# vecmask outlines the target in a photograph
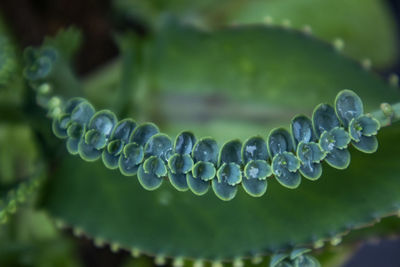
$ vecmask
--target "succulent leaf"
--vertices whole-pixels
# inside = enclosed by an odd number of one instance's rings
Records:
[[[347,130],[349,124],[352,119],[357,118],[363,114],[364,112],[363,104],[359,96],[350,90],[342,90],[337,96],[335,100],[335,109],[337,116]]]
[[[284,152],[288,152],[293,151],[294,147],[292,142],[292,138],[287,130],[282,128],[272,130],[269,134],[267,143],[268,145],[269,153],[271,157],[275,157],[275,155],[280,154]]]
[[[167,175],[167,169],[164,162],[158,157],[156,156],[152,156],[150,157],[144,161],[143,165],[143,169],[146,174],[153,174],[159,178]]]
[[[84,101],[76,106],[71,113],[71,122],[75,122],[82,125],[87,125],[93,116],[95,112],[95,110],[91,104],[86,101]]]
[[[86,132],[84,140],[85,143],[93,147],[98,150],[102,149],[106,146],[107,142],[107,137],[101,133],[97,130],[93,129],[91,129]]]
[[[115,114],[110,111],[106,110],[102,110],[94,114],[90,119],[88,126],[88,130],[84,136],[84,138],[80,138],[78,146],[78,150],[81,157],[85,160],[90,161],[94,161],[100,158],[102,153],[101,149],[105,147],[107,144],[108,139],[112,132],[117,122]],[[79,113],[75,111],[85,103],[80,104],[74,109],[73,113],[76,117]],[[85,121],[85,117],[90,114],[82,114],[82,117],[79,117],[78,120]],[[91,106],[85,105],[86,108],[90,108]]]
[[[63,139],[68,137],[67,130],[68,126],[70,122],[70,115],[68,114],[64,114],[60,116],[53,119],[52,128],[53,133],[57,136],[56,137]]]
[[[117,169],[120,156],[123,150],[124,146],[122,141],[118,139],[117,140],[113,140],[108,143],[107,148],[103,150],[102,155],[102,159],[105,166],[110,169]]]
[[[224,182],[228,184],[229,185],[234,186],[238,184],[242,181],[242,177],[241,173],[240,166],[233,162],[229,162],[231,163],[223,163],[221,167],[218,169],[217,174],[218,182]]]
[[[74,98],[69,99],[71,100],[66,101],[65,105],[63,108],[63,113],[59,116],[54,117],[53,120],[52,129],[54,134],[59,138],[67,138],[68,136],[67,130],[72,120],[71,118],[71,114],[77,106],[86,101],[84,98],[76,97]],[[88,112],[91,114],[92,116],[92,112]],[[93,108],[93,112],[94,114],[94,110]]]
[[[108,154],[118,156],[122,152],[124,145],[123,141],[119,139],[115,139],[115,140],[110,141],[107,146],[107,149],[103,150]]]
[[[184,192],[188,190],[189,188],[188,184],[187,183],[187,175],[182,173],[173,173],[170,171],[168,171],[168,176],[173,187],[174,187],[179,191]]]
[[[213,179],[212,182],[212,186],[214,193],[215,191],[216,196],[222,200],[227,201],[232,200],[236,195],[237,191],[237,187],[229,184],[229,183],[223,180],[219,181],[218,179]]]
[[[168,161],[168,165],[170,169],[173,174],[185,174],[192,170],[193,165],[193,161],[191,157],[187,154],[179,154],[177,153],[170,157]]]
[[[159,132],[158,128],[155,124],[151,123],[147,123],[143,124],[139,125],[141,126],[136,127],[131,136],[129,140],[129,142],[134,142],[138,144],[139,145],[144,146],[151,137]]]
[[[52,70],[52,66],[57,57],[57,51],[49,47],[45,47],[38,49],[28,48],[24,51],[24,55],[26,66],[24,70],[24,74],[27,79],[34,81],[46,78]]]
[[[117,120],[116,115],[112,112],[108,110],[102,110],[93,115],[89,123],[88,129],[92,129],[96,130],[99,134],[102,134],[105,138],[109,138],[117,122]]]
[[[73,155],[77,155],[79,153],[78,148],[78,144],[79,146],[80,139],[71,137],[67,139],[66,146],[68,152]]]
[[[174,149],[175,153],[184,154],[190,154],[196,142],[196,139],[193,133],[186,131],[182,131],[176,138],[174,144]]]
[[[300,161],[303,162],[319,163],[325,157],[325,153],[323,152],[318,144],[313,142],[307,143],[306,143],[302,141],[298,144],[297,151],[297,155]]]
[[[193,160],[194,158],[195,162],[199,161],[202,161],[211,162],[215,164],[217,163],[218,151],[218,147],[217,143],[214,139],[207,137],[199,140],[195,145],[192,152]]]
[[[307,117],[303,115],[299,115],[292,119],[291,126],[291,131],[295,144],[296,148],[300,142],[308,143],[309,142],[316,141],[316,138],[311,120]]]
[[[331,151],[336,148],[339,149],[345,149],[350,142],[350,140],[351,140],[349,135],[343,128],[335,127],[328,132],[326,131],[322,133],[319,143],[322,150],[329,153]]]
[[[118,163],[120,156],[125,144],[129,142],[129,138],[136,126],[136,122],[131,119],[124,119],[117,123],[111,135],[111,137],[106,149],[104,149],[102,155],[102,159],[106,167],[110,169],[114,169],[118,168]]]
[[[242,160],[241,155],[242,143],[238,140],[232,140],[224,144],[220,150],[218,164],[220,166],[224,163],[228,163],[233,162],[237,164],[241,164]]]
[[[313,257],[309,255],[302,255],[298,257],[294,260],[294,267],[320,267],[318,260]]]
[[[347,149],[343,149],[333,148],[333,150],[330,150],[328,154],[326,155],[325,160],[331,167],[339,169],[345,169],[349,166],[350,162],[350,153]]]
[[[311,251],[311,249],[307,248],[299,248],[292,250],[292,251],[289,256],[290,259],[293,260],[298,257],[303,255],[303,254],[307,253]]]
[[[189,173],[186,175],[187,181],[187,183],[191,191],[195,194],[199,196],[206,194],[209,189],[210,185],[210,183],[209,181],[205,181],[202,179],[198,178],[194,178],[191,173]]]
[[[149,139],[144,148],[145,153],[145,157],[152,156],[156,156],[161,158],[166,161],[168,160],[171,154],[172,150],[172,142],[169,136],[165,134],[159,133],[154,135]]]
[[[300,167],[299,170],[302,175],[306,178],[313,181],[317,180],[321,177],[322,173],[322,167],[321,163],[315,163],[311,162],[307,161],[309,162],[302,162]]]
[[[289,254],[283,253],[278,253],[280,254],[276,254],[272,255],[270,262],[270,267],[275,267],[284,260],[288,257],[289,257]]]
[[[267,189],[268,183],[266,178],[272,175],[272,171],[270,165],[264,160],[252,160],[246,164],[244,171],[244,179],[242,179],[242,185],[244,190],[250,195],[255,197],[259,197],[265,194]]]
[[[133,119],[123,119],[117,123],[111,135],[111,140],[120,140],[124,142],[124,143],[128,143],[129,142],[129,138],[136,127],[137,124],[136,123]]]
[[[328,132],[334,128],[339,127],[340,127],[340,123],[337,117],[336,116],[334,108],[331,105],[327,104],[320,104],[314,109],[312,118],[313,124],[314,129],[317,135],[317,137],[320,137],[322,133],[326,131]]]
[[[151,191],[156,189],[160,187],[163,181],[160,177],[159,174],[163,174],[166,172],[165,165],[163,169],[163,162],[159,162],[155,163],[155,160],[149,160],[150,158],[147,160],[148,164],[148,171],[147,173],[144,169],[144,165],[140,165],[140,166],[137,172],[137,176],[140,184],[146,189]],[[157,165],[155,166],[150,166],[152,165]]]
[[[379,121],[374,118],[371,117],[366,115],[362,115],[352,119],[350,122],[348,127],[350,136],[355,142],[359,142],[362,135],[363,136],[371,136],[376,135],[380,127],[380,125]]]
[[[242,186],[245,191],[251,196],[256,197],[260,197],[264,195],[267,189],[268,185],[268,183],[266,179],[265,180],[253,179],[243,179],[242,182]]]
[[[93,144],[89,143],[86,142],[84,138],[81,138],[78,144],[78,151],[81,158],[87,161],[91,161],[90,162],[98,160],[101,157],[102,151],[97,149],[96,148]],[[95,130],[92,131],[95,132]],[[89,132],[88,132],[89,134],[91,133]]]
[[[244,171],[244,174],[247,179],[253,179],[264,180],[268,177],[272,175],[272,172],[271,167],[266,161],[262,160],[252,160],[246,164]]]
[[[271,267],[320,267],[319,261],[314,258],[314,257],[304,254],[312,250],[305,248],[299,248],[301,249],[297,249],[293,250],[290,254],[276,254],[271,257],[270,266]]]
[[[300,165],[300,161],[290,152],[284,152],[279,154],[278,154],[273,158],[272,163],[272,171],[279,183],[288,188],[292,189],[297,188],[300,184],[301,180],[301,176],[297,170],[299,169]]]
[[[124,147],[123,151],[124,152],[120,155],[118,164],[121,172],[123,175],[130,176],[135,175],[139,167],[139,165],[142,161],[144,157],[143,147],[138,145],[137,143],[129,143]]]
[[[242,159],[244,163],[247,163],[252,160],[265,160],[265,161],[269,159],[269,157],[267,145],[263,137],[258,136],[254,136],[247,139],[244,144],[242,148]]]
[[[367,153],[373,153],[377,151],[378,147],[378,142],[376,136],[361,136],[360,139],[361,140],[357,142],[353,141],[352,143],[355,148],[362,152]]]
[[[212,180],[215,177],[216,173],[215,165],[209,162],[199,161],[194,165],[192,170],[192,174],[194,178],[199,178],[204,181],[208,181]]]

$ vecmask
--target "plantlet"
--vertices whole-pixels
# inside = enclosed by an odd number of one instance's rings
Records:
[[[72,228],[74,235],[90,237],[97,246],[109,245],[112,251],[127,250],[134,256],[144,253],[154,256],[156,263],[163,264],[171,258],[175,266],[181,266],[188,261],[199,267],[210,260],[215,266],[228,262],[240,267],[250,259],[257,264],[266,255],[270,256],[270,267],[319,266],[319,261],[308,253],[322,247],[327,242],[337,246],[344,236],[356,229],[370,225],[384,217],[398,213],[400,209],[398,154],[400,150],[395,144],[399,134],[400,107],[398,91],[365,67],[340,54],[341,43],[331,46],[311,36],[309,31],[298,31],[286,25],[240,25],[212,30],[205,30],[173,18],[164,18],[147,39],[141,40],[129,34],[118,36],[122,59],[117,65],[120,83],[111,95],[102,89],[108,76],[102,74],[82,84],[71,73],[70,62],[73,52],[63,46],[80,34],[71,29],[45,41],[42,46],[25,48],[22,61],[7,58],[13,56],[9,49],[4,49],[4,68],[0,63],[0,76],[7,86],[12,78],[8,71],[14,65],[22,69],[19,78],[27,95],[24,115],[40,137],[48,161],[54,161],[41,192],[40,206],[54,218],[59,226]],[[28,191],[34,191],[44,179],[42,173],[8,191],[4,204],[0,208],[0,221],[5,223],[15,211],[16,202],[29,198]],[[208,120],[212,126],[207,128],[201,123]]]

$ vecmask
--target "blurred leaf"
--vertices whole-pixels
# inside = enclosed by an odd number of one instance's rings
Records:
[[[81,32],[73,26],[65,30],[60,30],[54,37],[47,37],[41,47],[29,47],[24,50],[25,69],[24,70],[24,77],[33,79],[37,86],[45,82],[42,78],[44,73],[46,77],[46,83],[50,85],[50,90],[54,90],[54,93],[67,97],[72,97],[81,95],[81,85],[73,68],[73,59],[81,45],[82,37]]]
[[[48,216],[42,212],[34,211],[30,208],[25,208],[11,220],[10,224],[0,227],[0,266],[31,267],[77,267],[82,266],[77,259],[76,251],[71,241],[61,236]]]
[[[375,67],[387,67],[394,63],[398,56],[396,30],[395,20],[389,10],[386,2],[382,0],[357,0],[353,1],[341,0],[334,1],[312,0],[237,0],[229,1],[225,0],[187,1],[180,0],[164,1],[132,0],[114,0],[113,5],[121,13],[143,21],[153,26],[158,22],[161,14],[168,13],[178,16],[181,20],[209,27],[218,27],[229,24],[265,23],[267,15],[271,17],[274,24],[290,23],[295,29],[302,29],[306,24],[317,37],[330,42],[337,38],[344,40],[345,46],[344,53],[361,60],[367,58],[371,59]],[[335,12],[326,12],[330,10]]]
[[[18,52],[17,45],[10,32],[7,26],[4,22],[0,13],[0,106],[5,105],[12,106],[21,104],[24,91],[23,80],[20,74],[21,70],[20,61],[20,56]],[[1,117],[4,117],[4,114],[1,114]]]
[[[17,181],[27,177],[34,173],[37,168],[37,164],[39,163],[40,157],[37,145],[31,129],[25,125],[18,125],[0,124],[0,186],[14,183]]]
[[[17,59],[16,52],[13,45],[7,36],[0,32],[0,87],[5,87],[12,77],[17,70]]]
[[[30,200],[34,199],[38,190],[44,179],[43,174],[39,171],[38,171],[30,177],[22,181],[6,187],[1,185],[0,190],[0,225],[8,223],[13,214],[15,214],[22,204]]]
[[[305,25],[312,27],[312,32],[318,37],[330,42],[337,38],[341,38],[345,44],[344,53],[359,59],[370,58],[374,66],[383,67],[387,67],[396,62],[398,55],[398,40],[396,33],[396,27],[394,18],[387,5],[388,1],[378,0],[358,0],[354,1],[340,0],[333,1],[311,0],[246,0],[236,11],[231,13],[228,21],[241,24],[244,23],[256,23],[263,22],[266,16],[271,16],[273,23],[282,24],[285,19],[289,19],[294,28],[300,29]]]
[[[44,46],[50,46],[58,50],[62,54],[65,59],[70,60],[75,56],[82,44],[83,37],[81,31],[75,27],[70,27],[65,29],[59,30],[55,36],[51,37],[46,37],[44,41]]]

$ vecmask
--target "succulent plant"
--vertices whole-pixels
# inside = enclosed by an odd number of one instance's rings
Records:
[[[128,34],[118,38],[122,53],[121,83],[118,87],[117,99],[102,100],[109,105],[99,105],[101,96],[92,96],[87,84],[82,85],[87,94],[83,96],[68,64],[72,52],[61,47],[67,36],[74,36],[74,30],[68,30],[38,47],[25,48],[23,63],[14,61],[23,67],[24,86],[30,90],[28,102],[34,100],[41,108],[33,107],[33,118],[49,117],[49,121],[37,131],[55,164],[49,169],[40,204],[56,220],[58,225],[71,227],[76,235],[85,235],[101,246],[108,243],[113,251],[124,249],[136,256],[142,253],[155,256],[156,263],[165,264],[165,258],[171,258],[175,266],[181,266],[188,260],[199,266],[210,260],[216,266],[224,262],[239,266],[249,258],[256,262],[265,255],[270,256],[270,267],[320,266],[319,261],[308,253],[323,246],[326,241],[336,246],[347,233],[399,212],[400,202],[397,156],[400,148],[394,145],[399,137],[400,103],[398,90],[363,65],[342,55],[339,44],[330,45],[312,36],[309,32],[271,23],[228,26],[209,30],[168,17],[153,29],[151,38],[139,41]],[[5,223],[15,211],[17,203],[26,199],[44,180],[41,168],[34,178],[17,184],[0,203],[0,222]],[[0,78],[7,75],[9,63],[3,64],[0,38]],[[203,120],[208,120],[214,127],[208,128],[203,126]],[[234,122],[244,126],[230,129]]]

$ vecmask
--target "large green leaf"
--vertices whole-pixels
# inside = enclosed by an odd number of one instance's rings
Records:
[[[192,22],[210,27],[214,27],[233,23],[238,24],[263,23],[271,19],[273,24],[281,24],[290,23],[294,28],[301,29],[306,25],[312,28],[312,32],[318,37],[330,42],[337,38],[342,39],[345,43],[345,53],[358,59],[370,58],[375,66],[384,67],[394,63],[398,55],[395,20],[385,0],[354,0],[350,1],[344,0],[329,1],[317,0],[205,0],[201,1],[185,0],[160,1],[144,0],[113,0],[114,8],[130,15],[137,19],[146,21],[147,23],[157,21],[162,13],[169,12],[175,14],[183,20]]]
[[[241,190],[231,202],[220,201],[211,191],[201,197],[188,192],[178,192],[167,182],[152,193],[141,188],[136,177],[124,177],[116,171],[107,170],[101,162],[89,163],[68,155],[63,158],[53,175],[43,205],[54,216],[94,238],[111,242],[113,246],[167,256],[213,259],[231,259],[287,249],[293,246],[319,244],[324,240],[333,239],[347,231],[364,225],[389,214],[393,214],[400,208],[398,155],[400,147],[395,145],[400,133],[400,125],[394,125],[382,130],[379,135],[380,147],[378,153],[369,156],[352,150],[352,162],[347,170],[336,170],[324,164],[322,178],[316,182],[305,181],[300,188],[294,191],[286,189],[273,180],[269,181],[267,194],[260,198],[251,197]],[[140,77],[151,94],[147,104],[153,112],[152,118],[158,119],[162,130],[177,131],[186,124],[203,134],[216,134],[220,140],[230,137],[248,137],[275,125],[289,124],[290,118],[300,111],[309,112],[319,102],[333,101],[335,95],[342,88],[352,88],[361,96],[369,111],[382,101],[399,99],[397,93],[372,73],[364,71],[359,65],[340,55],[333,48],[297,32],[258,26],[225,29],[210,34],[190,28],[170,27],[160,33],[146,52],[147,71]],[[225,109],[227,115],[217,118],[214,130],[194,118],[182,120],[182,116],[207,111],[212,108]],[[247,108],[262,111],[261,121],[246,123],[246,119],[238,117]],[[168,114],[174,107],[179,113]],[[248,119],[255,114],[244,112]]]
[[[322,239],[330,239],[346,231],[369,223],[380,217],[396,212],[400,207],[400,196],[397,190],[400,186],[398,158],[400,147],[395,145],[400,134],[400,126],[395,126],[383,129],[380,135],[380,151],[375,155],[366,155],[352,150],[353,159],[349,169],[342,171],[325,166],[323,176],[319,182],[304,182],[298,190],[292,191],[279,186],[275,180],[269,182],[269,192],[261,198],[252,198],[242,191],[231,202],[221,202],[211,191],[201,198],[189,192],[184,193],[178,192],[166,182],[159,190],[151,192],[142,189],[135,177],[127,178],[117,172],[108,170],[100,163],[87,163],[76,157],[67,156],[58,168],[48,188],[48,193],[44,206],[54,216],[75,227],[82,229],[87,235],[118,244],[124,248],[131,249],[135,248],[148,253],[195,258],[222,259],[254,255],[286,248],[300,244],[311,244]]]

